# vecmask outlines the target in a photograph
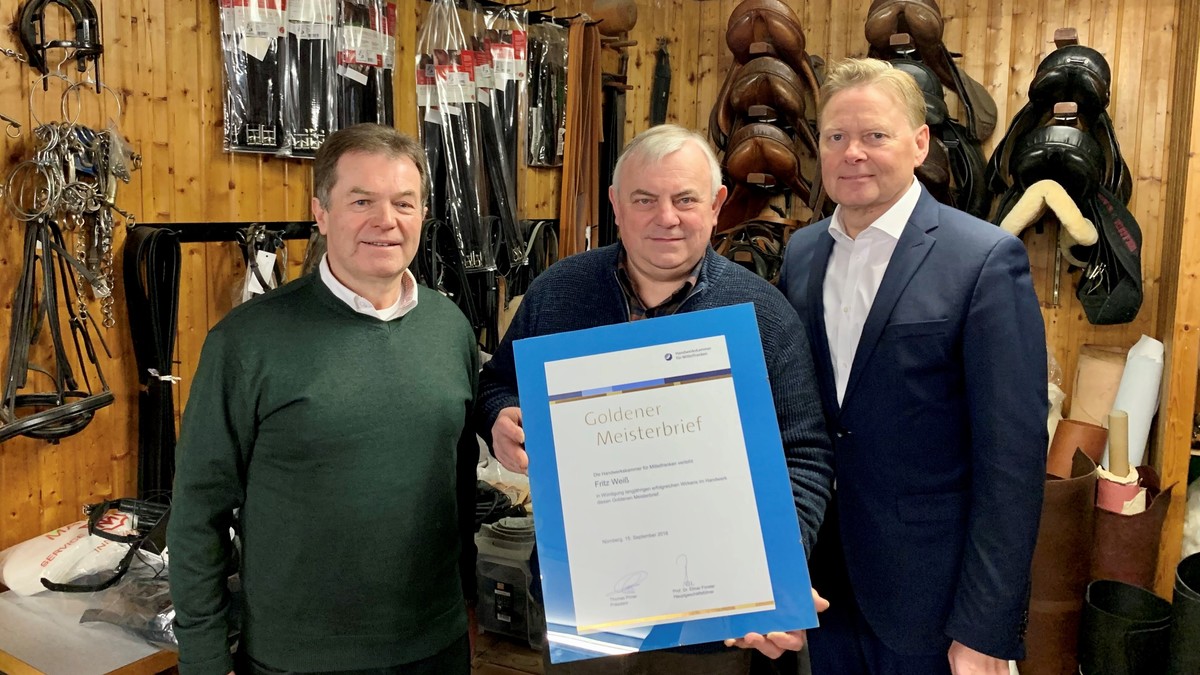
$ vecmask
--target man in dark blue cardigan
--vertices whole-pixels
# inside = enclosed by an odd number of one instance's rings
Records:
[[[677,126],[663,125],[642,133],[629,144],[618,161],[609,192],[622,242],[560,260],[533,282],[499,348],[481,374],[476,424],[505,468],[524,474],[528,468],[511,343],[518,339],[749,302],[754,304],[805,550],[811,549],[830,493],[832,477],[831,453],[805,330],[784,297],[767,282],[715,253],[708,244],[727,190],[721,183],[719,164],[703,136]],[[550,666],[550,674],[621,673],[632,675],[670,673],[733,675],[749,672],[749,653],[715,644],[687,649],[642,653]],[[751,635],[736,642],[739,647],[755,647],[772,658],[803,646],[803,632]]]

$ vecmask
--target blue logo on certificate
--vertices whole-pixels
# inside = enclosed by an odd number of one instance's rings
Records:
[[[746,633],[809,627],[816,625],[795,509],[752,305],[742,305],[518,341],[514,345],[521,396],[552,662],[559,662],[740,637]]]

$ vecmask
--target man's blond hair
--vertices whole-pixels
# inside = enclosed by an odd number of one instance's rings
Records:
[[[872,58],[848,58],[838,62],[828,71],[825,81],[821,84],[818,120],[822,119],[826,105],[837,93],[850,89],[868,86],[876,86],[893,96],[901,105],[911,128],[916,129],[925,123],[926,106],[923,94],[916,82],[910,74],[894,67],[890,62]]]

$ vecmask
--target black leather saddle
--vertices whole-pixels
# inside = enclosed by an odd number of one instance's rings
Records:
[[[1077,126],[1095,139],[1103,162],[1103,185],[1124,203],[1128,203],[1133,188],[1128,167],[1121,155],[1112,122],[1107,112],[1110,95],[1111,71],[1108,63],[1098,51],[1082,45],[1067,45],[1052,52],[1040,63],[1029,88],[1029,100],[1014,117],[1004,137],[997,145],[987,166],[986,179],[992,193],[1001,194],[1011,186],[1011,156],[1016,144],[1026,134],[1037,128],[1051,123],[1054,117],[1053,109],[1056,103],[1071,102],[1077,105]]]
[[[944,96],[943,85],[930,67],[923,63],[909,58],[893,58],[892,65],[912,76],[924,95],[926,106],[926,123],[930,129],[930,150],[923,165],[916,170],[917,176],[936,199],[986,220],[990,202],[990,196],[984,184],[984,158],[979,143],[971,138],[965,127],[950,117]]]
[[[1140,261],[1142,237],[1138,224],[1126,206],[1133,190],[1129,170],[1122,157],[1107,110],[1111,72],[1105,58],[1096,50],[1072,43],[1058,48],[1040,63],[1029,89],[1029,102],[1017,113],[985,169],[987,185],[995,200],[993,222],[1000,223],[1030,186],[1045,179],[1057,182],[1098,230],[1099,242],[1076,255],[1087,262],[1075,290],[1089,322],[1099,325],[1131,322],[1139,311],[1143,296]]]

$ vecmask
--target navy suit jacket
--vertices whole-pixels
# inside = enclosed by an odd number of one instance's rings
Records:
[[[835,447],[835,517],[819,536],[817,549],[841,544],[846,567],[832,574],[813,563],[814,588],[847,580],[868,624],[890,649],[905,655],[947,650],[951,638],[984,653],[1005,659],[1022,658],[1032,557],[1042,505],[1047,437],[1047,371],[1044,327],[1031,280],[1027,253],[1019,240],[988,223],[941,204],[922,188],[921,198],[900,237],[864,326],[842,404],[838,404],[824,317],[823,283],[833,242],[828,219],[796,232],[788,243],[780,286],[807,324],[827,420]]]

